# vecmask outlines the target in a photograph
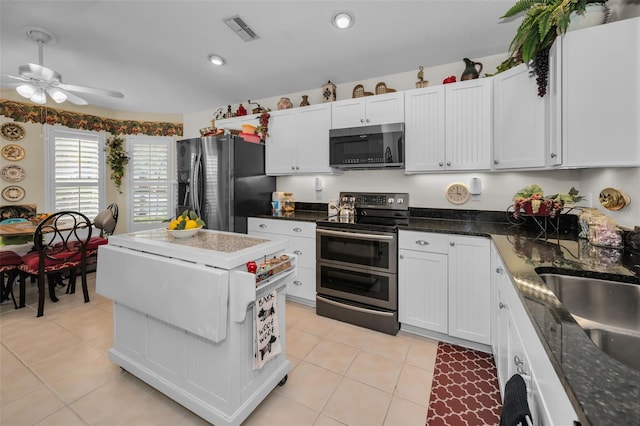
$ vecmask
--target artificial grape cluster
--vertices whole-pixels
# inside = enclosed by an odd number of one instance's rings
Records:
[[[538,88],[538,96],[543,97],[546,93],[547,89],[549,66],[549,48],[545,48],[537,52],[533,60],[533,66],[536,76],[536,80]]]

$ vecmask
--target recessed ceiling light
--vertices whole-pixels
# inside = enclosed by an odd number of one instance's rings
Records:
[[[347,29],[353,26],[355,20],[351,13],[347,12],[339,12],[333,16],[332,20],[332,24],[337,28],[342,30]]]
[[[209,61],[214,65],[219,66],[225,65],[226,64],[226,60],[221,56],[214,54],[212,54],[208,56]]]

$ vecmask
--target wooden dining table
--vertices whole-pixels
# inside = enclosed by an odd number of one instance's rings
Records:
[[[35,225],[30,222],[19,222],[21,223],[0,224],[0,237],[30,236],[33,235],[38,225]]]

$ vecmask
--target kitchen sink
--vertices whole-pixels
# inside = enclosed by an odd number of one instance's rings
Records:
[[[540,277],[568,310],[590,338],[601,350],[613,358],[635,369],[640,371],[640,285],[600,279],[547,273],[541,273]]]

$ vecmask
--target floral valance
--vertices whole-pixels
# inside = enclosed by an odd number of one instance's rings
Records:
[[[183,136],[183,123],[153,122],[129,120],[119,120],[51,108],[44,106],[25,104],[0,98],[0,114],[17,122],[46,123],[52,125],[57,124],[76,129],[96,131],[105,131],[112,134],[127,134],[132,135],[141,134],[155,136]]]

